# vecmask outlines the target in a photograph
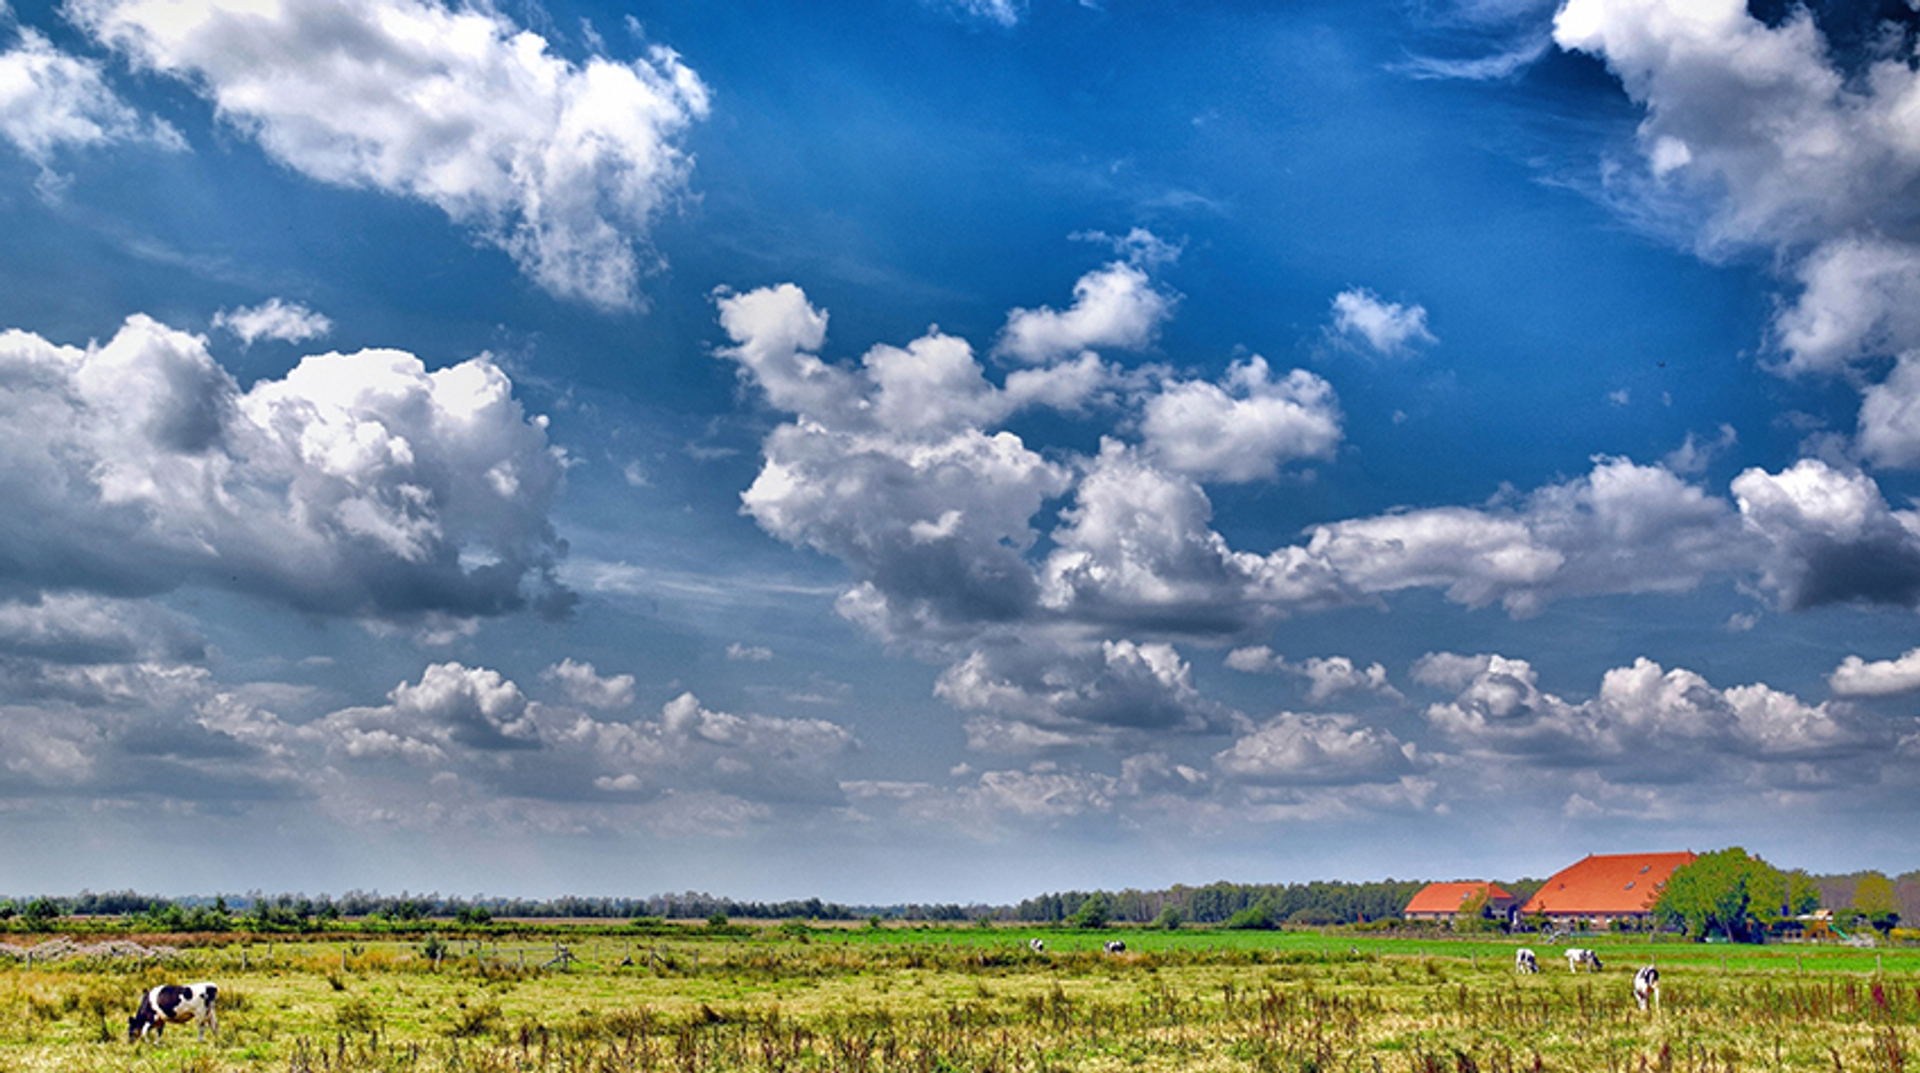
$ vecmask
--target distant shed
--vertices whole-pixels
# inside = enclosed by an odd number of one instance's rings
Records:
[[[1454,922],[1467,902],[1479,896],[1486,897],[1481,915],[1505,920],[1518,898],[1489,881],[1430,883],[1415,894],[1402,913],[1407,920]]]

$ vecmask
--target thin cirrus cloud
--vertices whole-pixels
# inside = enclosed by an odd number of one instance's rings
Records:
[[[637,305],[640,280],[658,262],[645,241],[652,220],[680,197],[692,164],[678,137],[708,112],[708,90],[698,76],[668,49],[655,47],[643,58],[626,63],[599,56],[577,63],[554,54],[544,38],[483,7],[449,8],[419,0],[281,0],[261,6],[208,0],[185,5],[157,0],[77,0],[66,9],[73,20],[140,68],[179,78],[209,98],[219,115],[257,140],[272,158],[317,181],[411,198],[432,205],[511,257],[534,283],[556,296],[611,311]]]

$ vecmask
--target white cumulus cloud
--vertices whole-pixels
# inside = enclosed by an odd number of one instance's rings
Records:
[[[18,42],[0,54],[0,134],[28,159],[46,168],[62,147],[86,148],[121,142],[143,142],[182,151],[187,145],[177,130],[160,119],[144,116],[121,99],[108,83],[100,62],[62,52],[37,30],[21,28]]]
[[[1354,288],[1339,293],[1332,301],[1332,330],[1338,336],[1362,341],[1375,353],[1385,356],[1403,356],[1419,345],[1438,343],[1437,338],[1428,330],[1426,309],[1419,305],[1403,305],[1386,301],[1367,288]]]
[[[1836,695],[1866,697],[1902,695],[1920,690],[1920,648],[1915,648],[1894,659],[1867,661],[1856,655],[1848,655],[1829,676],[1829,685]]]
[[[1231,366],[1221,384],[1199,381],[1172,381],[1145,404],[1141,428],[1146,447],[1166,468],[1204,480],[1243,482],[1275,477],[1280,466],[1292,460],[1330,457],[1342,436],[1340,411],[1332,386],[1324,379],[1298,368],[1275,380],[1265,360],[1256,356]]]
[[[537,285],[558,296],[610,309],[631,307],[654,255],[645,252],[649,224],[684,188],[691,162],[677,140],[690,124],[708,113],[708,90],[695,73],[664,47],[629,63],[598,56],[577,63],[555,54],[542,36],[516,26],[489,6],[448,7],[429,0],[271,0],[262,4],[225,0],[77,0],[66,7],[71,18],[140,67],[181,79],[210,99],[220,116],[252,137],[276,160],[318,181],[412,198],[434,206],[510,256]]]
[[[262,338],[296,343],[324,337],[332,331],[333,323],[329,318],[298,302],[290,302],[274,297],[259,305],[219,311],[213,319],[213,326],[229,331],[247,346]]]
[[[107,343],[65,347],[20,330],[0,333],[0,491],[13,506],[0,526],[0,572],[42,587],[147,594],[194,582],[232,588],[313,612],[373,617],[496,614],[538,599],[558,611],[568,597],[550,578],[559,547],[547,517],[564,475],[541,418],[527,417],[504,374],[484,356],[431,372],[413,355],[385,349],[308,357],[281,379],[262,379],[245,391],[210,358],[205,340],[136,314]]]

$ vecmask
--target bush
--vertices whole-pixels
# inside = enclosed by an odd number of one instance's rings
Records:
[[[1154,926],[1160,928],[1168,930],[1178,930],[1184,922],[1180,911],[1174,906],[1168,904],[1160,913],[1153,922]]]
[[[1258,903],[1232,915],[1225,924],[1226,928],[1240,930],[1270,930],[1276,926],[1268,903],[1263,900]]]

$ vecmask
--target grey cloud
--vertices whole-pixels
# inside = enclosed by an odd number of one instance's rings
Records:
[[[0,334],[0,437],[0,491],[17,507],[0,520],[0,588],[25,593],[71,588],[121,596],[153,594],[191,583],[230,588],[320,614],[407,618],[435,612],[469,617],[535,606],[560,608],[570,597],[552,577],[560,545],[546,517],[563,481],[561,465],[546,440],[543,418],[527,418],[504,375],[483,356],[432,373],[408,353],[374,350],[309,357],[280,380],[262,380],[245,391],[211,359],[205,340],[135,315],[104,346],[62,347],[20,330]]]
[[[1920,603],[1920,514],[1890,509],[1875,481],[1863,473],[1842,471],[1817,460],[1805,459],[1776,475],[1750,468],[1731,484],[1744,522],[1767,543],[1762,581],[1789,611],[1852,601],[1910,606]]]

